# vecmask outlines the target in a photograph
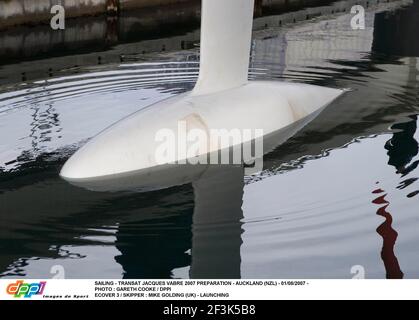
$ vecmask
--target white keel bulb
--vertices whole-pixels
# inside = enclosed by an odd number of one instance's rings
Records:
[[[155,137],[160,130],[167,129],[176,134],[175,141],[179,141],[178,129],[180,121],[186,122],[187,131],[204,128],[206,133],[212,130],[240,130],[263,131],[265,144],[274,133],[279,133],[279,137],[274,141],[284,142],[321,112],[324,108],[345,91],[311,85],[273,81],[248,81],[248,73],[254,5],[254,0],[203,0],[202,17],[201,61],[198,81],[193,91],[176,96],[139,111],[113,125],[92,139],[72,156],[62,168],[60,175],[71,183],[94,190],[104,191],[109,188],[113,190],[138,188],[144,190],[187,183],[200,174],[202,168],[198,166],[171,166],[163,165],[156,160],[156,153],[161,143]],[[209,152],[219,151],[210,148]],[[172,160],[185,160],[180,157]]]

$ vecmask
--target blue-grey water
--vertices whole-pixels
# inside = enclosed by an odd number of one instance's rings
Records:
[[[353,278],[353,270],[364,270],[367,278],[419,278],[419,169],[417,117],[419,113],[419,1],[393,1],[371,5],[366,9],[366,30],[353,30],[350,24],[351,16],[347,10],[285,23],[286,15],[266,17],[254,23],[267,25],[254,31],[250,69],[250,79],[300,82],[350,89],[348,93],[329,107],[294,137],[265,156],[263,173],[246,177],[240,167],[212,168],[198,181],[191,184],[145,193],[126,192],[122,193],[93,192],[72,186],[59,178],[58,173],[67,158],[90,138],[106,127],[126,116],[153,103],[192,89],[198,74],[198,48],[173,52],[132,56],[129,61],[80,68],[41,79],[0,86],[0,278],[50,278],[58,275],[72,278]]]

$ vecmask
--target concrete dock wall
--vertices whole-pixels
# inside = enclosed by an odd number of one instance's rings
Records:
[[[107,14],[114,15],[120,13],[128,12],[132,10],[150,8],[161,8],[188,3],[192,3],[199,6],[202,0],[0,0],[0,30],[23,24],[28,25],[35,25],[49,22],[52,16],[50,12],[52,6],[58,4],[62,5],[65,9],[66,18],[72,18],[86,16],[104,15]],[[323,5],[332,2],[332,0],[255,0],[256,6],[256,14],[262,15],[262,11],[277,10],[288,10],[291,8],[299,8],[309,6]]]
[[[119,0],[119,7],[121,11],[122,11],[130,9],[137,9],[149,7],[154,7],[170,5],[177,4],[190,1],[191,0]],[[196,0],[196,2],[200,2],[200,0]]]
[[[192,0],[0,0],[0,30],[14,26],[24,24],[32,24],[46,23],[51,20],[52,15],[50,12],[52,6],[58,4],[62,5],[65,9],[66,18],[70,18],[106,14],[114,14],[119,11],[144,8],[149,7],[155,7],[189,2]],[[201,0],[194,0],[198,2]]]
[[[106,12],[108,0],[34,0],[0,0],[0,29],[22,24],[37,24],[43,22],[47,22],[51,19],[52,15],[50,11],[52,7],[57,4],[61,4],[66,10],[66,17],[78,17],[86,15],[94,15]]]
[[[169,5],[159,10],[151,7],[138,10],[126,10],[118,17],[97,16],[80,19],[70,19],[66,25],[65,30],[54,31],[47,25],[32,27],[23,26],[13,28],[0,33],[0,83],[12,83],[21,81],[23,73],[25,79],[31,80],[46,77],[49,73],[76,67],[89,66],[101,63],[117,63],[129,61],[145,55],[163,52],[175,52],[181,50],[195,50],[200,40],[200,0],[173,5]],[[352,5],[357,4],[373,7],[378,6],[377,2],[389,5],[409,4],[412,0],[380,0],[346,0],[332,3],[332,5],[307,8],[290,12],[286,9],[279,15],[256,16],[254,23],[254,31],[260,30],[264,32],[270,28],[295,24],[319,16],[330,16],[343,14],[349,12]]]

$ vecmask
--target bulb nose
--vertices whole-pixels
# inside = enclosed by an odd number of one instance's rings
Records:
[[[94,172],[94,168],[92,166],[93,161],[87,161],[78,155],[78,152],[71,157],[70,157],[61,169],[59,174],[61,178],[65,180],[70,182],[75,180],[88,178]]]

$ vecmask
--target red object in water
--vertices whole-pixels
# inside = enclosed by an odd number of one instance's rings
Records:
[[[392,227],[393,219],[391,214],[387,210],[389,203],[386,199],[387,193],[373,200],[372,203],[380,205],[384,205],[377,210],[377,214],[385,218],[385,221],[378,227],[376,231],[383,239],[383,245],[381,253],[381,257],[384,263],[386,271],[386,279],[402,279],[404,276],[403,272],[402,272],[397,258],[394,251],[395,244],[397,240],[398,234]],[[373,193],[380,193],[385,192],[379,188],[380,192],[373,191]]]

